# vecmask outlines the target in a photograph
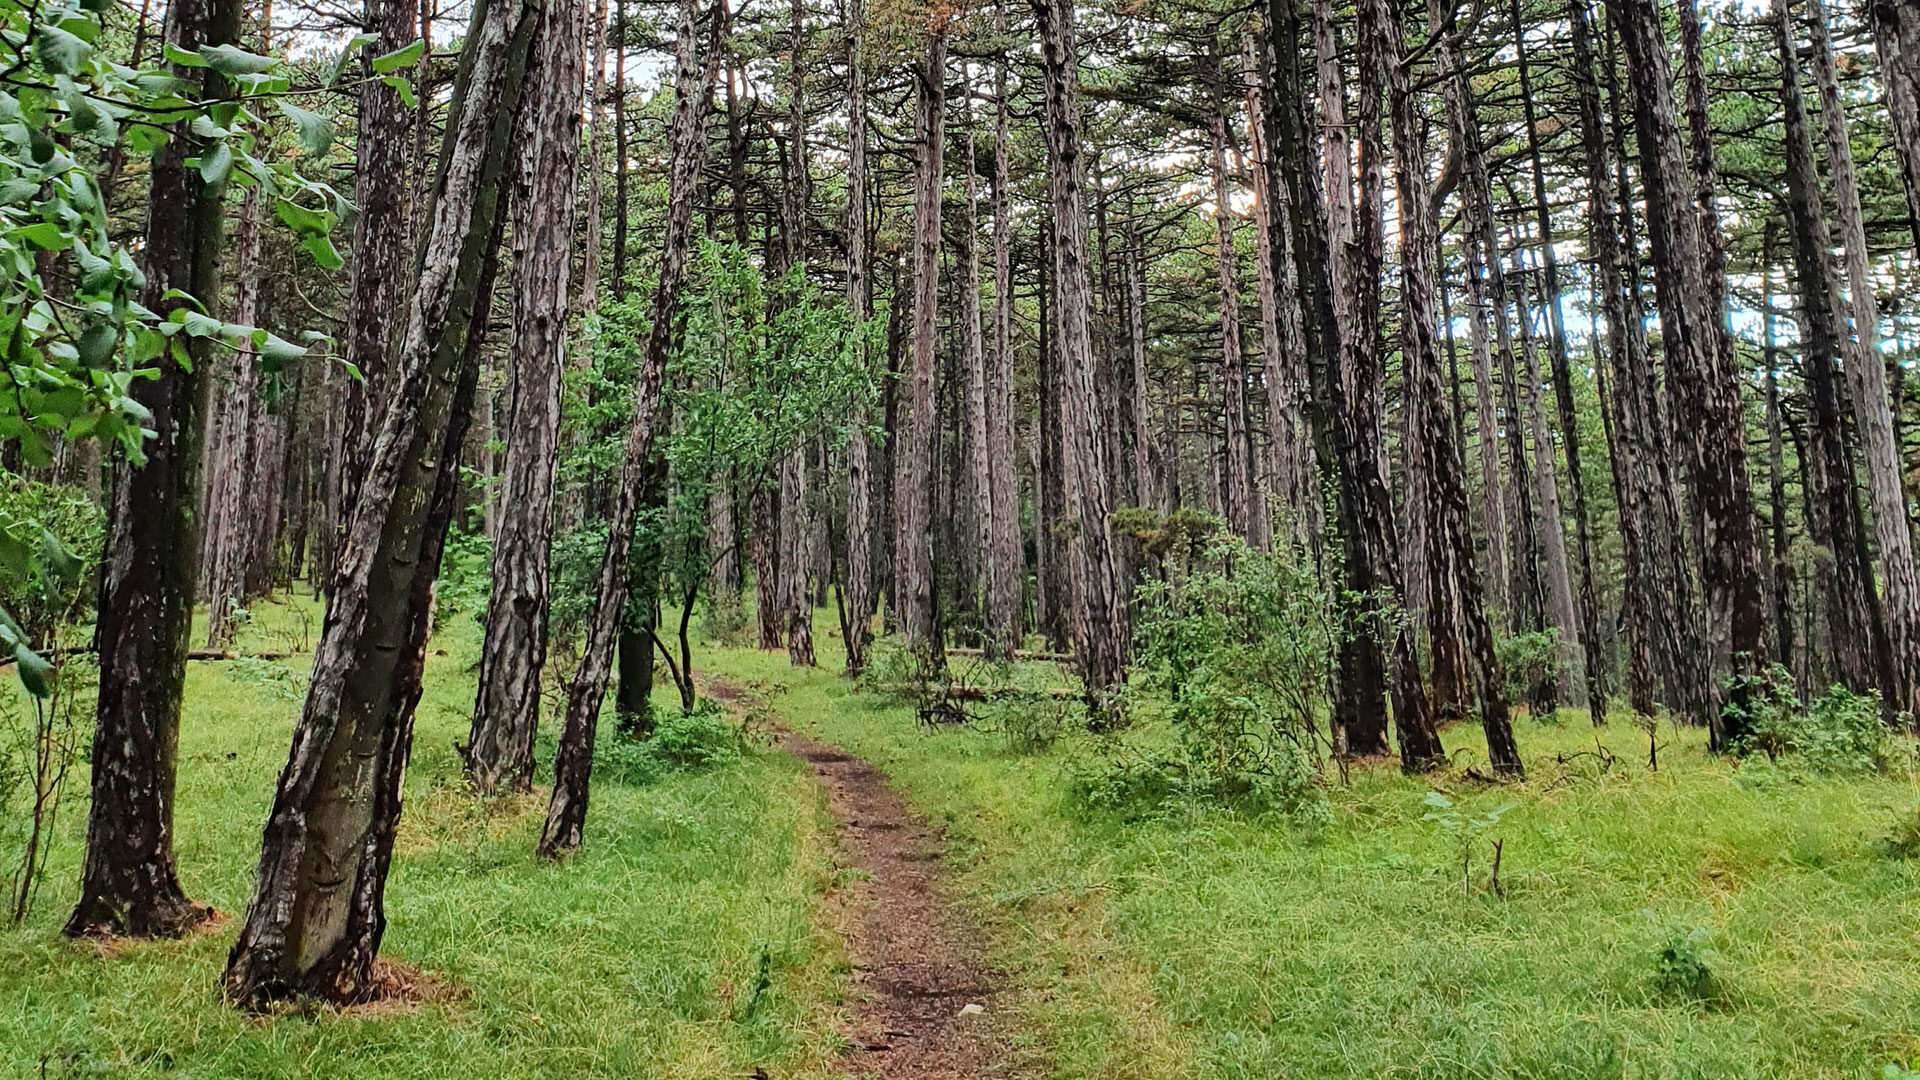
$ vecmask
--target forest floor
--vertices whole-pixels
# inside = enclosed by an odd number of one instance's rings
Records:
[[[559,869],[532,858],[540,798],[485,806],[462,791],[453,743],[465,738],[478,638],[469,615],[454,613],[434,640],[389,903],[388,955],[445,980],[451,996],[410,1009],[246,1019],[220,1003],[217,979],[235,924],[186,939],[101,950],[57,936],[73,891],[84,824],[84,774],[62,813],[51,871],[26,924],[0,930],[0,1076],[239,1077],[684,1077],[983,1076],[1087,1078],[1340,1077],[1802,1077],[1853,1080],[1920,1057],[1920,860],[1897,858],[1890,843],[1920,805],[1915,771],[1835,779],[1709,757],[1697,732],[1663,730],[1659,770],[1646,767],[1646,736],[1621,722],[1597,732],[1578,717],[1518,723],[1529,780],[1493,790],[1452,772],[1419,780],[1373,765],[1330,787],[1328,814],[1310,822],[1181,804],[1129,816],[1090,812],[1070,795],[1094,759],[1172,737],[1150,720],[1115,746],[1072,735],[1036,741],[1000,716],[929,730],[907,708],[858,693],[843,679],[829,619],[818,626],[822,669],[794,670],[782,654],[704,646],[695,665],[754,701],[753,739],[738,764],[636,784],[602,771],[583,851]],[[262,607],[250,644],[295,652],[287,660],[198,662],[190,667],[176,828],[182,878],[193,896],[235,914],[246,904],[262,821],[299,704],[314,609]],[[1452,830],[1432,818],[1428,793],[1443,791],[1465,821],[1514,804],[1483,830]],[[911,957],[923,932],[936,941],[919,983],[889,975],[889,950]],[[1481,751],[1471,726],[1445,732],[1463,764]],[[1492,841],[1502,842],[1500,889],[1489,878]],[[917,1058],[950,1071],[888,1072]]]

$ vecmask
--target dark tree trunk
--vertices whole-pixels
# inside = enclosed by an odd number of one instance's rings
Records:
[[[207,919],[211,910],[188,899],[178,880],[172,842],[177,748],[192,609],[198,582],[198,519],[204,418],[214,351],[205,338],[181,339],[156,362],[157,376],[134,381],[130,394],[150,414],[144,463],[121,462],[116,474],[111,530],[100,584],[94,642],[101,668],[92,759],[91,803],[80,897],[66,925],[66,933],[175,937]],[[212,304],[218,296],[224,184],[205,185],[188,160],[197,150],[184,122],[154,157],[150,170],[141,303],[160,314],[192,304],[169,292],[178,290]],[[187,52],[236,41],[241,13],[238,0],[175,0],[168,12],[166,41]],[[198,95],[215,99],[231,94],[226,82],[210,72]],[[175,69],[175,76],[192,79],[192,69]]]
[[[1070,0],[1030,0],[1039,25],[1042,75],[1045,87],[1045,126],[1054,241],[1053,258],[1057,335],[1054,345],[1061,371],[1062,439],[1066,466],[1066,520],[1076,524],[1068,559],[1075,658],[1088,696],[1089,722],[1097,727],[1117,725],[1124,719],[1111,695],[1124,684],[1129,642],[1124,584],[1120,579],[1109,519],[1114,505],[1094,378],[1083,167],[1078,106],[1078,56]]]
[[[1220,83],[1225,79],[1224,60],[1216,43],[1209,56],[1211,109],[1208,116],[1212,194],[1214,205],[1215,258],[1218,298],[1223,427],[1223,481],[1222,504],[1229,527],[1241,538],[1256,542],[1265,530],[1258,528],[1259,511],[1251,461],[1251,441],[1247,428],[1246,376],[1241,328],[1237,266],[1227,165],[1227,98]]]
[[[667,357],[674,334],[677,295],[690,250],[694,192],[704,161],[704,132],[727,23],[720,10],[710,14],[704,66],[699,59],[696,0],[682,0],[679,14],[674,106],[669,131],[669,173],[666,227],[661,248],[661,266],[651,306],[651,322],[622,451],[622,468],[581,662],[569,691],[566,715],[556,754],[554,785],[538,850],[544,857],[559,858],[580,846],[586,818],[593,750],[599,710],[611,672],[614,649],[627,598],[629,556],[639,507],[652,463],[656,416]]]
[[[1900,160],[1907,196],[1911,230],[1920,245],[1920,10],[1908,0],[1869,0],[1868,6],[1880,68],[1885,106],[1892,122],[1893,140]]]
[[[847,445],[848,496],[843,604],[846,611],[844,633],[847,675],[858,676],[866,666],[876,599],[873,550],[873,472],[865,403],[861,403]],[[847,95],[848,129],[846,248],[847,252],[847,302],[856,322],[863,326],[872,318],[872,292],[867,209],[866,116],[864,81],[866,15],[862,0],[851,0],[847,14],[849,43]]]
[[[1833,244],[1820,193],[1817,168],[1798,74],[1799,58],[1791,31],[1790,12],[1784,0],[1774,0],[1774,20],[1781,59],[1788,213],[1800,303],[1803,372],[1808,395],[1809,475],[1812,485],[1805,495],[1811,541],[1824,552],[1816,561],[1816,575],[1825,601],[1833,672],[1856,694],[1885,688],[1886,640],[1863,536],[1851,450],[1847,443],[1836,363],[1842,331],[1837,313],[1844,308],[1829,260]]]
[[[912,308],[907,402],[901,425],[904,446],[897,463],[895,531],[896,586],[892,601],[898,606],[900,625],[923,675],[931,676],[945,669],[944,654],[935,607],[932,499],[939,420],[936,410],[938,304],[940,273],[941,203],[945,124],[946,30],[937,24],[929,28],[925,56],[917,70],[918,92],[917,130],[919,135],[912,234]]]
[[[356,1000],[372,992],[372,966],[385,926],[383,901],[430,620],[432,592],[457,481],[458,450],[472,393],[472,324],[481,324],[497,240],[500,186],[538,12],[522,4],[496,0],[475,8],[454,92],[412,301],[387,387],[391,395],[349,520],[305,705],[264,833],[254,897],[224,978],[229,997],[250,1007],[303,992],[334,1000]]]
[[[1402,18],[1393,0],[1361,0],[1359,11],[1364,43],[1370,35],[1373,44],[1362,52],[1376,59],[1385,78],[1396,166],[1402,265],[1402,350],[1409,398],[1420,403],[1417,430],[1409,432],[1420,445],[1409,466],[1428,472],[1415,487],[1424,497],[1433,664],[1463,666],[1457,652],[1463,649],[1470,656],[1491,765],[1499,775],[1517,778],[1525,774],[1511,728],[1504,673],[1497,655],[1474,564],[1465,485],[1465,466],[1448,408],[1435,331],[1434,260],[1438,237],[1426,174],[1425,141],[1410,85]],[[1436,762],[1405,756],[1408,767],[1431,767]],[[1465,628],[1465,643],[1450,638],[1455,627]],[[1407,721],[1400,721],[1403,749],[1409,741]],[[1433,750],[1439,751],[1439,737],[1432,735]]]
[[[584,6],[579,0],[552,0],[544,4],[527,78],[529,87],[515,118],[511,207],[513,336],[509,364],[505,454],[499,486],[490,598],[466,759],[468,774],[480,794],[531,790],[534,735],[538,725],[541,679],[547,648],[548,591],[563,376],[567,361],[568,306],[580,127]]]

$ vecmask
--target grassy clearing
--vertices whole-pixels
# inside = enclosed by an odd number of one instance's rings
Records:
[[[1862,1077],[1920,1054],[1920,863],[1886,857],[1880,843],[1920,802],[1914,775],[1831,780],[1709,759],[1701,733],[1664,731],[1660,771],[1645,768],[1645,735],[1619,722],[1598,737],[1618,757],[1604,772],[1591,755],[1595,732],[1571,712],[1559,727],[1520,720],[1519,739],[1532,775],[1524,787],[1490,791],[1454,778],[1408,780],[1391,767],[1364,768],[1333,793],[1332,823],[1311,829],[1214,810],[1175,809],[1152,820],[1126,822],[1079,812],[1064,795],[1088,740],[1068,739],[1041,753],[1013,753],[999,734],[951,728],[929,733],[906,711],[857,696],[830,672],[793,672],[781,656],[733,652],[710,658],[711,666],[768,688],[791,723],[879,763],[956,841],[960,887],[994,930],[1000,960],[1017,980],[1026,1052],[1037,1071],[1057,1077]],[[1483,841],[1503,840],[1502,896],[1487,888],[1489,845],[1480,845],[1465,889],[1459,836],[1424,818],[1437,788],[1470,817],[1516,802]],[[1696,962],[1712,977],[1702,993],[1659,971],[1697,974]],[[1475,744],[1477,731],[1465,726],[1445,733],[1450,748]]]
[[[128,945],[109,956],[56,935],[73,898],[84,820],[84,775],[65,814],[47,885],[28,924],[0,932],[0,1077],[419,1077],[727,1077],[762,1069],[779,1076],[828,1076],[842,954],[817,917],[830,866],[829,823],[812,779],[788,756],[762,747],[721,772],[671,776],[649,787],[597,784],[588,845],[558,869],[532,858],[544,801],[535,797],[489,810],[462,791],[453,743],[466,737],[476,649],[469,619],[461,618],[433,643],[389,905],[385,953],[448,980],[460,996],[411,1011],[290,1016],[259,1024],[222,1004],[216,984],[236,923],[188,940]],[[262,823],[299,706],[306,657],[274,662],[202,662],[191,665],[181,752],[177,832],[182,877],[190,894],[227,912],[241,912],[249,894]],[[256,648],[298,642],[298,622],[314,613],[267,608],[249,633]]]

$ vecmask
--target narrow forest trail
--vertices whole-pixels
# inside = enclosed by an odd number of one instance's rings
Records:
[[[783,729],[781,747],[811,765],[826,792],[845,864],[862,873],[842,886],[836,898],[845,913],[841,926],[854,969],[844,1065],[856,1074],[903,1080],[964,1080],[1008,1076],[998,975],[985,961],[984,931],[947,896],[941,859],[947,842],[941,829],[915,813],[874,764],[805,735]],[[725,680],[709,680],[710,695],[735,707],[744,690]]]

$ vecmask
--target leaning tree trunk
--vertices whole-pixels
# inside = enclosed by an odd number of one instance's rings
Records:
[[[211,910],[188,899],[178,880],[172,845],[176,758],[192,608],[198,583],[198,519],[204,414],[214,354],[205,338],[187,339],[184,358],[168,352],[155,360],[155,377],[134,380],[129,395],[150,413],[144,463],[123,462],[117,467],[111,532],[100,584],[94,642],[101,668],[92,756],[92,795],[80,897],[66,925],[66,934],[178,935],[207,919]],[[224,183],[204,184],[189,162],[197,147],[184,121],[154,157],[150,169],[142,304],[160,314],[193,306],[181,293],[213,302],[218,297]],[[242,11],[238,0],[175,0],[168,10],[167,43],[187,52],[234,43]],[[226,81],[210,73],[196,96],[219,98],[232,93]],[[176,69],[175,76],[191,79],[192,69]]]
[[[1386,82],[1396,168],[1402,275],[1402,344],[1408,396],[1425,406],[1416,412],[1420,426],[1409,434],[1422,444],[1411,465],[1428,471],[1415,488],[1425,497],[1428,591],[1434,666],[1462,663],[1444,652],[1462,650],[1463,643],[1447,636],[1457,626],[1464,629],[1491,765],[1500,776],[1519,778],[1525,774],[1511,728],[1504,673],[1496,653],[1473,556],[1473,541],[1468,519],[1465,467],[1447,402],[1447,388],[1440,364],[1433,297],[1438,231],[1425,172],[1426,146],[1409,79],[1402,18],[1393,0],[1362,0],[1359,11],[1364,37],[1370,31],[1374,46],[1365,52],[1377,57]]]
[[[385,927],[383,901],[431,613],[432,590],[449,516],[463,419],[460,398],[472,399],[468,338],[485,290],[511,131],[538,10],[507,0],[476,5],[452,99],[415,290],[388,386],[391,395],[349,520],[304,708],[265,829],[255,893],[224,977],[229,997],[250,1007],[304,992],[334,1000],[356,1000],[374,991],[372,965]]]
[[[704,129],[717,73],[726,21],[718,12],[710,14],[705,62],[699,64],[695,0],[682,0],[679,15],[674,106],[669,129],[669,172],[666,220],[648,335],[623,448],[622,467],[606,544],[598,574],[596,598],[579,667],[568,694],[567,711],[556,754],[554,784],[538,849],[543,857],[558,858],[580,846],[587,812],[593,748],[599,710],[611,673],[614,649],[625,606],[629,554],[637,522],[637,514],[653,458],[654,422],[674,326],[677,297],[690,250],[694,193],[704,161]]]
[[[1829,262],[1833,246],[1819,187],[1818,174],[1798,74],[1799,57],[1791,31],[1791,12],[1785,0],[1774,0],[1774,19],[1781,60],[1788,207],[1803,329],[1802,357],[1806,383],[1810,490],[1805,494],[1811,541],[1824,552],[1815,565],[1826,604],[1832,669],[1852,692],[1892,691],[1883,677],[1889,667],[1885,634],[1860,524],[1854,464],[1847,440],[1836,364],[1842,334],[1840,313],[1845,308]]]
[[[468,776],[481,794],[530,791],[543,668],[547,649],[548,596],[563,377],[567,361],[568,310],[583,68],[579,39],[585,27],[581,0],[551,0],[543,5],[525,94],[515,121],[511,206],[513,335],[509,362],[506,447],[497,495],[499,508],[493,549],[492,584],[466,758]]]
[[[1128,645],[1125,586],[1120,580],[1109,519],[1114,506],[1094,384],[1086,220],[1078,103],[1078,62],[1071,0],[1030,0],[1039,28],[1045,99],[1044,119],[1054,240],[1053,251],[1056,340],[1053,346],[1061,377],[1062,442],[1066,467],[1066,519],[1076,524],[1068,559],[1075,658],[1086,688],[1090,724],[1097,727],[1115,726],[1124,720],[1111,694],[1124,685]]]
[[[1892,710],[1920,713],[1920,579],[1916,573],[1899,444],[1886,383],[1886,365],[1880,345],[1878,297],[1872,280],[1860,192],[1827,24],[1827,14],[1822,0],[1807,0],[1813,39],[1812,71],[1818,88],[1839,237],[1844,250],[1847,287],[1854,334],[1842,339],[1855,423],[1866,464],[1876,546],[1879,554],[1888,650],[1888,683],[1883,688],[1883,701]]]
[[[899,607],[899,623],[922,675],[932,676],[946,667],[935,609],[932,500],[935,450],[940,431],[936,407],[938,310],[946,61],[946,28],[936,25],[929,29],[924,60],[918,71],[919,101],[917,123],[920,140],[915,177],[912,241],[912,321],[906,414],[900,418],[904,444],[897,466],[895,530],[895,589],[889,600]]]

